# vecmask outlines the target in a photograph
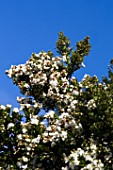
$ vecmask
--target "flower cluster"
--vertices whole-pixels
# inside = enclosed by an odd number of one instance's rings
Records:
[[[90,77],[89,75],[85,75],[83,79],[79,83],[73,75],[74,71],[84,66],[83,61],[84,56],[88,54],[90,45],[87,38],[77,43],[77,50],[73,51],[69,46],[70,42],[61,32],[57,45],[57,49],[60,56],[54,57],[51,51],[45,52],[43,51],[38,54],[33,53],[29,60],[25,64],[21,64],[17,66],[12,65],[10,69],[6,71],[6,73],[20,89],[20,92],[25,96],[16,98],[20,105],[20,109],[7,105],[6,106],[0,105],[0,144],[1,142],[0,151],[0,168],[21,169],[41,169],[58,170],[79,169],[83,170],[104,169],[111,169],[113,166],[113,152],[112,154],[113,146],[113,130],[112,132],[113,124],[112,118],[113,118],[112,106],[113,102],[113,93],[110,93],[110,89],[112,85],[111,80],[106,83],[100,82],[96,76]],[[45,112],[44,116],[42,113],[42,108]]]
[[[98,169],[103,170],[104,165],[101,161],[101,160],[96,159],[97,151],[96,145],[92,143],[90,143],[90,146],[86,147],[85,152],[83,149],[79,148],[76,149],[78,150],[75,150],[71,151],[71,153],[67,158],[65,154],[64,155],[65,163],[69,162],[68,163],[69,165],[65,167],[62,167],[62,170],[68,169],[68,167],[73,170],[77,169],[76,168],[81,166],[81,170],[85,170],[89,169],[93,170],[94,169]],[[81,161],[79,160],[83,159],[84,161],[85,162],[89,162],[88,164],[86,163],[86,167],[85,164],[83,168],[82,169]]]

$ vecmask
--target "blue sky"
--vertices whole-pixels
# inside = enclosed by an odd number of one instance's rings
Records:
[[[19,90],[5,74],[5,70],[10,68],[11,65],[16,65],[24,63],[28,60],[32,52],[36,52],[38,53],[42,50],[48,51],[49,50],[54,50],[56,40],[58,36],[58,32],[62,31],[70,38],[72,46],[78,41],[83,39],[85,36],[89,35],[92,46],[90,54],[85,60],[86,68],[82,69],[75,74],[79,80],[82,78],[85,73],[92,75],[97,75],[101,79],[102,75],[107,75],[107,66],[111,58],[113,58],[113,0],[49,0],[0,0],[0,104],[12,104],[13,106],[17,106],[16,97],[20,95]]]

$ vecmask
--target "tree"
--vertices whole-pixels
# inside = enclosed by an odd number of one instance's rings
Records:
[[[100,82],[96,76],[85,75],[83,79],[79,82],[73,75],[74,72],[84,66],[83,62],[85,57],[89,54],[91,46],[89,42],[89,37],[84,38],[82,41],[76,43],[76,48],[74,51],[74,47],[70,47],[70,40],[60,31],[56,46],[56,50],[60,56],[55,56],[51,51],[45,52],[43,51],[38,54],[33,53],[28,61],[24,64],[13,66],[5,72],[13,81],[14,84],[18,86],[23,97],[17,97],[17,100],[20,104],[20,108],[13,108],[9,104],[5,106],[0,105],[0,165],[1,169],[20,169],[66,170],[89,170],[98,169],[111,170],[113,167],[113,89],[113,60],[111,60],[108,73],[108,78],[103,76],[103,80]],[[45,109],[45,115],[40,114],[41,109]]]

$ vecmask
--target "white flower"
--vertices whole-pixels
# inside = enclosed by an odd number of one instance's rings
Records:
[[[95,144],[93,144],[89,147],[93,150],[97,150],[97,148]]]
[[[59,126],[57,126],[57,130],[60,131],[61,131],[61,127]]]
[[[24,127],[22,130],[23,133],[26,133],[27,131],[26,127],[25,129]]]
[[[18,113],[19,111],[19,109],[15,107],[13,110],[13,112]]]
[[[84,154],[84,150],[80,148],[77,148],[77,150],[80,156],[82,156]]]
[[[86,154],[85,153],[85,158],[88,162],[89,161],[93,162],[94,161],[92,157],[90,155]]]
[[[86,78],[91,77],[87,74],[85,74],[82,80],[83,82]]]
[[[27,142],[31,142],[31,139],[27,138],[24,140]]]
[[[78,165],[79,165],[80,161],[78,160],[79,154],[75,151],[74,153],[73,150],[69,156],[70,161],[69,162],[69,167],[74,170],[75,166]]]
[[[50,67],[46,66],[44,66],[45,71],[46,70],[50,69]]]
[[[70,103],[73,105],[77,104],[79,102],[76,100],[74,100]]]
[[[23,163],[24,162],[28,162],[28,158],[24,156],[22,156]]]
[[[64,126],[66,129],[70,126],[69,125],[66,121]]]
[[[36,57],[39,58],[40,58],[40,52],[39,54],[35,54]]]
[[[46,138],[48,136],[48,132],[44,132],[43,134]]]
[[[70,117],[70,115],[66,112],[62,113],[59,117],[59,119],[66,118],[66,117]]]
[[[41,138],[40,134],[39,136],[38,134],[37,138],[32,139],[32,143],[39,143]]]
[[[14,125],[13,123],[9,123],[7,126],[7,129],[9,129],[15,126]]]
[[[51,129],[52,131],[51,126],[49,126],[45,129],[48,131],[51,131]]]
[[[74,95],[79,95],[79,92],[77,90],[73,90],[72,93]]]
[[[65,63],[67,60],[66,55],[63,55],[62,58]]]
[[[51,145],[51,147],[54,147],[56,143],[54,142],[52,142]]]
[[[53,87],[58,85],[58,81],[55,79],[54,79],[50,81],[50,85],[53,86]]]
[[[96,108],[96,105],[94,99],[90,99],[92,100],[89,100],[86,106],[87,106],[89,110],[92,108],[94,108],[92,109]]]
[[[23,136],[22,138],[22,134],[18,134],[20,135],[17,135],[17,138],[20,140],[22,140]]]
[[[46,118],[54,118],[55,112],[52,110],[51,110],[43,116]]]
[[[70,112],[72,111],[71,108],[68,108],[67,111]]]
[[[26,82],[23,87],[28,88],[29,88],[29,86]]]
[[[27,146],[26,148],[28,151],[32,150],[30,149],[32,148]]]
[[[12,69],[8,69],[10,70],[6,70],[6,74],[7,74],[9,78],[11,78],[13,71],[12,73]]]
[[[39,121],[39,120],[35,118],[31,118],[31,124],[33,124],[38,125]]]
[[[67,131],[62,131],[60,135],[63,141],[64,140],[67,138]]]
[[[13,107],[9,104],[7,104],[6,107],[10,108]]]
[[[66,166],[67,167],[62,167],[62,169],[60,170],[66,170],[70,169]]]
[[[63,153],[63,155],[65,163],[69,162],[69,158],[67,157],[65,153]]]
[[[21,162],[17,162],[17,166],[19,167],[23,164]]]
[[[35,139],[32,139],[32,143],[37,143],[37,138],[33,138]],[[38,143],[39,143],[39,142],[38,141]]]
[[[77,129],[79,130],[77,131],[81,131],[82,129],[82,125],[80,123],[74,127]]]
[[[41,123],[39,124],[44,126],[46,123],[47,122],[39,122]]]
[[[23,169],[27,169],[28,165],[26,164],[27,165],[22,165],[21,168]]]
[[[1,105],[0,104],[0,109],[5,110],[7,108],[5,106]]]
[[[91,163],[87,165],[83,168],[80,169],[83,170],[87,170],[85,169],[89,170],[93,170],[94,168],[92,164]],[[98,170],[99,170],[99,169],[98,168]],[[101,169],[100,168],[100,170],[101,170]]]

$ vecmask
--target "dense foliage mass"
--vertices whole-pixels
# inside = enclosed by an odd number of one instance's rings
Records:
[[[104,77],[101,83],[96,76],[85,75],[83,79],[79,82],[73,75],[74,72],[84,66],[84,57],[89,54],[90,48],[89,37],[84,38],[83,41],[77,42],[75,51],[70,45],[70,40],[60,31],[58,40],[56,43],[56,50],[59,55],[55,57],[51,51],[45,52],[43,51],[38,54],[33,53],[28,61],[24,64],[16,66],[12,65],[10,69],[5,72],[12,79],[14,84],[18,86],[23,97],[17,97],[17,100],[20,104],[20,108],[13,108],[9,104],[5,106],[0,105],[0,164],[1,170],[7,169],[14,170],[24,169],[49,170],[109,170],[113,169],[113,89],[113,61],[111,60],[109,67],[109,78]],[[45,115],[41,114],[41,109],[45,110]]]

